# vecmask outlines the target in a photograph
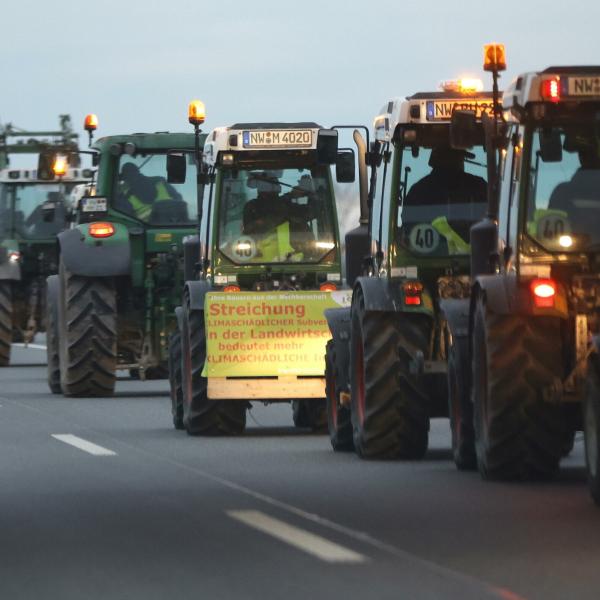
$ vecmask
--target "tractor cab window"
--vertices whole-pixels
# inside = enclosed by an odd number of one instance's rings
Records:
[[[134,156],[122,155],[119,160],[113,208],[151,225],[193,225],[196,221],[197,202],[196,185],[196,168],[191,153],[187,166],[185,183],[173,184],[167,182],[166,154],[140,154]]]
[[[400,185],[398,218],[396,225],[396,238],[399,244],[415,255],[425,256],[467,255],[470,251],[470,227],[485,215],[487,205],[486,158],[482,147],[476,147],[471,151],[456,150],[444,145],[437,145],[433,148],[421,146],[400,148]]]
[[[218,248],[224,255],[237,264],[298,262],[303,263],[318,263],[335,249],[335,224],[332,211],[333,200],[328,169],[321,166],[290,168],[279,168],[271,164],[267,166],[249,166],[242,168],[221,169],[219,176],[218,196]]]
[[[550,252],[588,251],[600,249],[600,138],[594,132],[594,124],[590,122],[538,128],[532,133],[526,226],[528,234]]]
[[[71,207],[70,194],[77,183],[71,182],[53,182],[51,183],[30,183],[26,184],[6,183],[0,187],[0,220],[3,224],[2,236],[6,237],[10,233],[26,239],[45,239],[54,237],[68,226],[67,217]],[[49,220],[44,219],[43,204],[50,201],[54,203],[55,208],[53,218]]]

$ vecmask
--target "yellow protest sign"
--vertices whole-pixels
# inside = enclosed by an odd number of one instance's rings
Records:
[[[250,377],[292,375],[306,375],[323,376],[325,346],[330,334],[324,314],[325,309],[349,306],[351,299],[351,290],[338,292],[242,292],[235,293],[213,292],[208,293],[205,300],[205,319],[207,346],[207,357],[203,373],[204,377]]]

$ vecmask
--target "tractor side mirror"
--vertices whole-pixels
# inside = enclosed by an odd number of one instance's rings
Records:
[[[351,183],[355,181],[355,152],[351,149],[343,149],[338,152],[335,164],[336,168],[336,181],[339,183]]]
[[[465,150],[472,148],[477,142],[478,137],[476,116],[474,111],[464,110],[455,110],[452,115],[450,127],[450,143],[451,147],[456,149]]]
[[[539,136],[540,156],[543,162],[562,162],[562,142],[560,133],[557,129],[549,128],[542,128],[539,132]]]
[[[167,179],[168,183],[177,184],[185,183],[186,177],[186,157],[184,153],[171,153],[167,155]]]
[[[45,151],[40,153],[38,158],[37,175],[38,179],[46,181],[54,180],[55,176],[53,166],[55,162],[56,158],[55,153]]]
[[[336,163],[338,151],[338,134],[337,130],[327,129],[321,129],[318,133],[316,150],[317,158],[317,162],[320,164],[331,165]]]

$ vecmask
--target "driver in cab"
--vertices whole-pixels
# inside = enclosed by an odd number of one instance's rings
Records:
[[[439,215],[431,221],[432,226],[446,239],[451,253],[466,253],[470,252],[469,237],[470,222],[466,228],[459,225],[452,225],[452,204],[481,204],[486,202],[487,192],[487,185],[485,179],[464,171],[464,159],[474,157],[467,152],[449,147],[437,147],[432,149],[429,161],[431,172],[413,185],[408,192],[403,203],[404,207],[416,206],[439,205],[448,206],[446,215]]]
[[[148,221],[159,203],[168,201],[182,203],[182,196],[163,178],[158,176],[149,177],[142,174],[137,165],[128,162],[122,166],[120,174],[120,202],[118,208],[124,212],[130,214],[143,221]]]
[[[247,185],[257,190],[257,197],[245,204],[243,214],[243,233],[247,235],[258,235],[264,237],[261,252],[264,258],[271,259],[284,255],[292,255],[299,250],[303,239],[312,236],[309,223],[316,216],[313,198],[312,185],[312,179],[307,174],[301,178],[298,186],[293,188],[287,193],[281,195],[281,185],[276,171],[265,171],[249,177]],[[272,244],[266,243],[265,236],[275,236],[278,249],[274,249]],[[297,204],[293,199],[308,196],[309,200],[306,204]]]

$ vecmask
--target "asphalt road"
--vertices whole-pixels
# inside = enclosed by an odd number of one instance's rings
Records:
[[[600,511],[593,506],[586,490],[582,442],[578,440],[556,481],[543,484],[495,484],[482,482],[477,474],[456,472],[450,458],[447,421],[433,421],[429,454],[422,462],[364,462],[351,455],[333,453],[326,437],[293,430],[289,405],[254,406],[246,435],[239,438],[192,438],[171,428],[166,382],[119,381],[115,397],[103,399],[68,399],[48,393],[43,350],[14,348],[14,366],[0,370],[0,599],[140,599],[389,599],[598,599],[600,595]]]

